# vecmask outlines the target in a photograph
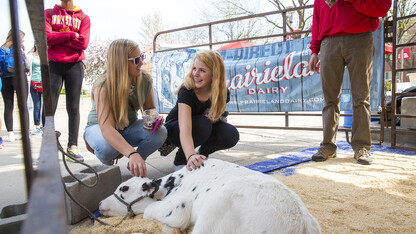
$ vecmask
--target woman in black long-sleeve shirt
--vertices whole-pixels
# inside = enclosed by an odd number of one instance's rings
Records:
[[[201,51],[196,54],[191,69],[178,90],[178,99],[175,106],[168,115],[166,121],[166,126],[168,130],[168,138],[171,143],[179,147],[174,162],[174,170],[179,169],[186,165],[189,170],[199,168],[208,155],[216,151],[230,148],[237,144],[239,138],[239,134],[236,128],[232,125],[220,119],[226,108],[226,104],[229,99],[229,95],[226,85],[226,76],[224,64],[221,56],[218,52],[212,51]],[[200,145],[198,152],[194,150]]]

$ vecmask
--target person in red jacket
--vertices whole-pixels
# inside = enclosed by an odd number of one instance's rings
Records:
[[[336,157],[336,140],[340,111],[340,101],[341,87],[343,79],[344,67],[347,66],[350,78],[353,107],[353,116],[351,145],[354,151],[354,157],[359,164],[369,165],[372,161],[369,151],[371,147],[370,122],[370,89],[372,78],[374,47],[372,32],[379,28],[380,24],[379,17],[385,16],[391,6],[391,0],[339,0],[331,7],[323,0],[315,0],[314,5],[312,29],[312,39],[310,43],[312,54],[308,67],[313,71],[317,71],[319,66],[324,97],[324,107],[322,112],[323,124],[323,140],[318,151],[312,156],[312,160],[320,162],[332,157]],[[320,51],[320,62],[317,56]]]
[[[55,5],[53,9],[45,9],[46,28],[51,86],[51,93],[53,113],[55,113],[59,97],[63,83],[65,83],[66,101],[66,107],[69,121],[68,125],[69,133],[67,152],[73,157],[79,161],[83,161],[83,157],[80,154],[77,145],[80,121],[79,104],[84,73],[84,69],[82,61],[85,57],[84,51],[88,46],[90,35],[90,18],[78,7],[74,5],[73,0],[61,0],[61,5]],[[66,160],[73,161],[68,156]]]

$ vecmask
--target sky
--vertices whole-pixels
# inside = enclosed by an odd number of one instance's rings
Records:
[[[97,39],[107,39],[126,38],[138,41],[141,17],[149,13],[151,14],[156,12],[160,13],[167,29],[173,29],[200,23],[195,21],[195,16],[199,4],[205,0],[182,0],[178,1],[166,0],[153,0],[149,1],[139,0],[74,0],[74,4],[80,7],[91,19],[91,40]],[[19,23],[20,29],[26,33],[24,44],[27,51],[34,46],[34,41],[28,16],[26,6],[24,0],[17,0],[19,16]],[[11,27],[10,19],[9,0],[0,0],[0,45],[6,41],[7,34]],[[51,8],[56,4],[60,4],[60,0],[44,0],[44,9]]]

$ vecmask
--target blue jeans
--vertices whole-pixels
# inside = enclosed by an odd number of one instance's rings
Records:
[[[30,93],[32,98],[33,104],[33,111],[34,125],[40,125],[41,110],[42,104],[42,93],[37,92],[31,85],[30,87]]]
[[[143,127],[143,119],[138,119],[131,125],[127,127],[123,130],[117,130],[132,147],[137,147],[137,151],[141,156],[144,160],[151,154],[157,150],[164,142],[167,136],[167,129],[163,126],[152,135],[150,131],[145,130]],[[112,160],[118,156],[119,152],[110,145],[104,138],[98,124],[93,124],[95,125],[90,125],[85,128],[85,138],[90,146],[94,151],[94,153],[101,162],[105,164],[111,164]]]

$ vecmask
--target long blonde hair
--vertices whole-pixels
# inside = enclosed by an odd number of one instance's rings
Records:
[[[13,45],[12,30],[9,30],[5,43],[2,46],[4,47],[11,48]],[[22,41],[25,36],[25,33],[23,31],[19,30],[20,36],[20,40]]]
[[[107,98],[110,105],[110,113],[114,118],[115,124],[117,129],[123,129],[128,126],[129,122],[128,117],[128,102],[129,92],[131,85],[131,80],[128,73],[128,57],[131,52],[138,48],[138,44],[132,40],[126,39],[117,39],[110,44],[107,55],[107,74],[106,78]],[[141,112],[143,107],[140,93],[139,95],[141,75],[135,78],[136,83],[137,95]]]
[[[210,69],[212,73],[211,96],[210,98],[211,102],[211,109],[209,115],[212,116],[212,120],[217,120],[226,109],[227,94],[226,81],[226,75],[224,63],[222,58],[220,54],[215,51],[206,50],[197,52],[193,60],[191,68],[187,75],[185,77],[183,82],[179,88],[176,92],[177,94],[183,85],[189,90],[195,90],[195,82],[192,75],[193,69],[196,59],[197,59],[204,64]]]

